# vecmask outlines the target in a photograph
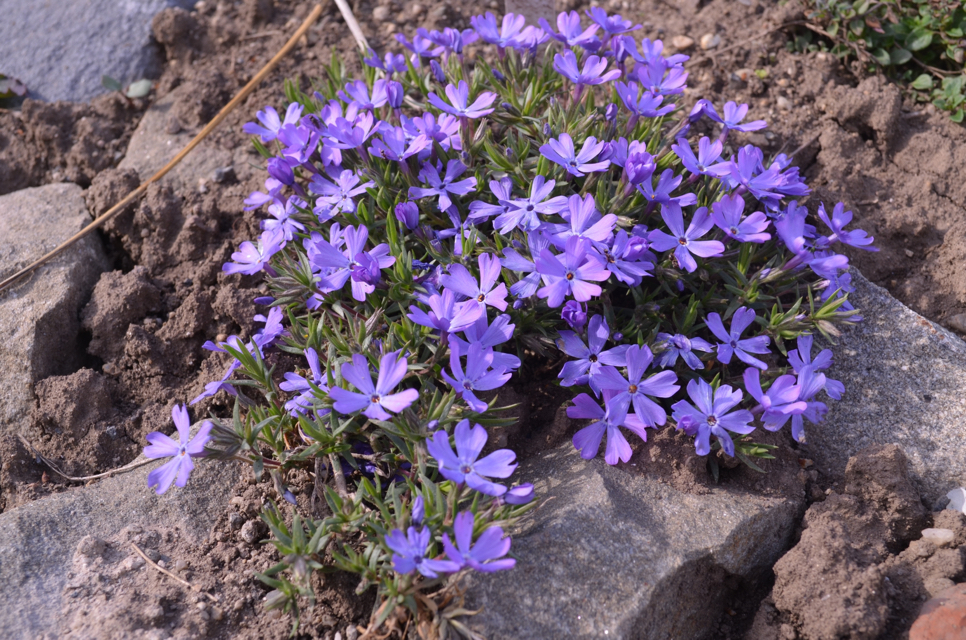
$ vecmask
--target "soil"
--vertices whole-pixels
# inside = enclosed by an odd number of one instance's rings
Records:
[[[942,324],[966,309],[966,131],[930,107],[917,106],[894,85],[822,53],[792,54],[784,45],[803,18],[801,2],[709,0],[608,0],[599,4],[645,25],[637,37],[722,36],[721,45],[707,52],[693,46],[686,106],[699,98],[750,103],[750,119],[767,119],[769,130],[736,136],[771,153],[792,153],[814,191],[807,207],[842,201],[855,213],[855,224],[876,236],[877,253],[854,251],[849,255],[864,274],[916,311]],[[203,341],[252,333],[259,278],[224,275],[220,267],[241,241],[256,236],[261,213],[243,211],[243,199],[262,184],[258,171],[218,182],[208,178],[179,192],[157,184],[100,232],[115,269],[102,276],[81,316],[83,369],[39,382],[33,420],[43,438],[33,445],[70,475],[88,475],[120,466],[137,455],[151,430],[171,431],[170,407],[196,396],[227,367],[227,356],[202,350]],[[923,510],[896,453],[872,452],[860,456],[842,488],[799,456],[787,433],[764,434],[758,439],[776,446],[776,460],[763,462],[765,476],[719,457],[719,483],[758,493],[804,491],[811,505],[798,543],[775,568],[775,580],[745,585],[718,627],[722,638],[831,637],[843,629],[852,637],[904,637],[922,601],[943,580],[964,579],[949,549],[931,549],[915,540],[924,525],[956,529],[961,555],[966,525],[945,512],[932,515]],[[116,169],[139,118],[151,101],[184,86],[172,111],[171,127],[197,131],[269,60],[311,8],[295,0],[245,0],[240,3],[203,1],[191,12],[169,9],[154,19],[154,35],[167,54],[166,68],[149,99],[129,101],[114,93],[85,104],[24,102],[20,111],[0,111],[0,193],[66,179],[82,185],[95,216],[139,184],[137,174]],[[284,637],[290,629],[289,617],[264,613],[260,601],[266,591],[252,574],[278,561],[272,547],[248,542],[265,498],[276,498],[270,484],[244,479],[206,546],[189,549],[173,531],[125,531],[115,540],[84,542],[73,567],[77,595],[69,601],[75,637]],[[307,88],[334,48],[357,70],[356,46],[331,2],[300,45],[204,144],[231,150],[248,142],[240,127],[265,105],[282,103],[282,81],[291,77]],[[567,418],[563,407],[570,394],[553,385],[553,375],[535,369],[527,382],[501,392],[501,403],[517,405],[518,425],[492,433],[490,446],[510,446],[522,459],[569,439],[579,426]],[[467,28],[472,13],[502,9],[500,2],[358,0],[353,7],[373,47],[399,49],[391,34],[446,26]],[[705,491],[716,481],[682,436],[666,429],[637,444],[627,471],[657,474],[684,491]],[[327,639],[368,618],[372,600],[355,596],[353,580],[333,573],[315,585],[320,604],[303,620],[303,634]],[[7,509],[71,485],[35,461],[17,441],[0,442],[0,507]],[[135,568],[130,541],[222,599],[206,605],[150,567]],[[309,476],[287,478],[304,514],[318,510]],[[224,393],[195,405],[194,415],[230,412]],[[833,596],[816,615],[814,590],[821,587]],[[562,0],[557,8],[583,10],[584,0]],[[828,567],[817,587],[812,565]],[[862,616],[845,615],[860,602]]]

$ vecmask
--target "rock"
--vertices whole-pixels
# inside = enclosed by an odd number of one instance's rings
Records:
[[[213,182],[221,184],[235,182],[237,178],[234,168],[230,166],[225,167],[220,167],[215,169],[212,176]]]
[[[792,106],[791,101],[787,98],[783,96],[778,96],[776,100],[776,104],[778,108],[784,111],[791,110]]]
[[[82,354],[77,347],[78,313],[90,294],[99,273],[109,267],[97,235],[89,235],[53,260],[0,294],[0,391],[0,435],[22,433],[27,427],[27,418],[34,403],[33,384],[47,376],[72,373],[79,365]],[[18,191],[0,198],[0,279],[15,272],[54,248],[91,221],[79,186],[63,183]]]
[[[85,101],[107,92],[100,79],[106,74],[125,85],[140,79],[159,77],[163,60],[160,49],[152,40],[150,27],[153,16],[166,7],[177,5],[187,8],[194,4],[191,0],[84,0],[79,2],[59,2],[39,11],[36,3],[12,1],[2,3],[4,18],[0,23],[0,58],[3,62],[3,73],[18,78],[26,84],[30,96],[48,101],[62,100]]]
[[[248,520],[241,528],[239,535],[243,541],[251,545],[255,544],[266,537],[269,532],[267,525],[260,520]]]
[[[717,34],[713,34],[709,33],[704,35],[700,38],[700,47],[704,50],[708,50],[716,48],[721,42],[721,37]]]
[[[952,486],[966,486],[966,441],[962,436],[961,418],[966,412],[966,343],[949,331],[926,320],[897,301],[885,290],[871,283],[853,268],[852,281],[856,289],[849,299],[861,311],[864,321],[844,331],[833,350],[835,363],[825,374],[844,383],[846,391],[841,401],[829,401],[827,418],[819,425],[806,425],[807,444],[802,456],[814,460],[817,467],[837,478],[843,478],[848,459],[861,449],[873,444],[897,444],[909,459],[911,476],[926,504],[932,504]]]
[[[676,49],[680,51],[684,51],[690,49],[694,44],[694,39],[684,35],[677,35],[672,38],[671,43]]]
[[[4,590],[7,606],[0,610],[0,624],[5,640],[32,640],[45,634],[55,637],[70,635],[65,627],[69,610],[64,592],[75,551],[89,556],[103,551],[103,540],[113,537],[124,528],[136,526],[177,528],[180,535],[201,545],[230,496],[230,489],[239,476],[238,466],[219,462],[199,462],[186,488],[173,488],[160,497],[147,487],[147,474],[163,460],[130,472],[28,503],[0,514],[0,582],[11,587]],[[115,570],[119,574],[135,571],[145,564],[142,558],[132,555]]]
[[[537,25],[540,18],[546,19],[552,26],[556,26],[556,21],[557,13],[554,0],[505,0],[505,13],[512,13],[525,16],[528,24]]]
[[[922,539],[930,542],[938,547],[951,546],[955,539],[955,532],[949,529],[933,528],[927,528],[922,530]]]
[[[912,626],[909,635],[909,640],[961,640],[963,636],[963,631],[966,627],[966,584],[961,584],[944,591],[925,603],[922,608],[919,616]]]
[[[966,314],[958,314],[948,319],[947,324],[950,328],[961,333],[966,333]]]
[[[652,477],[628,473],[609,466],[601,459],[584,461],[569,443],[521,464],[521,479],[535,483],[543,504],[521,522],[522,531],[514,535],[511,553],[518,559],[514,571],[494,574],[473,574],[467,578],[466,608],[483,611],[464,622],[490,640],[529,638],[634,638],[646,628],[648,637],[699,638],[711,634],[730,592],[726,580],[752,579],[765,572],[786,547],[803,501],[804,491],[778,500],[714,486],[707,494],[684,494]]]
[[[966,514],[966,487],[959,487],[947,493],[946,496],[949,500],[946,509],[961,512]]]
[[[196,132],[182,129],[180,123],[176,133],[170,123],[176,106],[196,88],[189,83],[180,86],[154,103],[145,114],[132,136],[125,156],[118,166],[120,170],[134,169],[143,183],[159,170],[193,139]],[[216,170],[226,167],[247,167],[246,145],[240,145],[234,152],[202,142],[161,181],[175,190],[189,191],[197,188],[199,176],[213,176]],[[248,177],[250,170],[238,169],[236,179],[243,180]]]
[[[383,6],[376,6],[372,11],[372,19],[377,22],[384,22],[390,19],[390,11],[389,7]]]

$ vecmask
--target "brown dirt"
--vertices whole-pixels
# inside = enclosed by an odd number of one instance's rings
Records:
[[[738,137],[771,153],[792,152],[815,192],[808,205],[843,200],[882,251],[851,256],[864,274],[918,312],[941,322],[966,310],[966,195],[964,130],[933,110],[916,107],[894,86],[845,67],[826,54],[792,54],[784,49],[785,32],[769,30],[801,18],[800,4],[753,0],[750,7],[731,1],[608,0],[599,4],[645,24],[638,37],[722,35],[718,52],[691,51],[689,103],[704,96],[719,104],[731,99],[752,104],[750,119],[767,118],[770,129]],[[177,191],[152,185],[144,199],[111,222],[101,233],[116,270],[103,275],[82,315],[87,360],[78,372],[41,381],[33,420],[44,437],[34,445],[73,474],[95,473],[125,463],[138,452],[150,430],[170,431],[170,406],[193,398],[226,367],[225,356],[200,349],[205,340],[233,333],[250,336],[259,284],[256,277],[226,276],[219,269],[239,241],[256,236],[260,213],[243,211],[242,199],[261,186],[262,175],[251,171],[239,181]],[[898,609],[899,596],[862,586],[886,581],[918,603],[927,578],[949,570],[931,569],[948,550],[910,552],[905,545],[929,519],[904,489],[902,473],[878,496],[864,479],[826,496],[827,479],[799,456],[785,433],[759,437],[779,447],[765,477],[720,459],[721,481],[752,492],[803,491],[815,502],[796,553],[834,564],[835,585],[853,580],[870,629],[907,629],[918,604]],[[206,620],[185,592],[147,568],[118,574],[113,586],[91,587],[73,602],[77,638],[96,634],[97,624],[117,637],[132,637],[137,629],[167,629],[177,637],[207,632],[220,637],[284,637],[290,622],[261,614],[262,587],[250,575],[272,564],[275,552],[239,541],[238,517],[251,521],[266,497],[275,497],[268,484],[242,484],[207,546],[183,548],[173,532],[127,532],[175,563],[186,560],[195,581],[225,597],[222,621]],[[168,10],[154,20],[155,33],[169,60],[152,99],[187,85],[173,109],[172,127],[197,131],[279,48],[310,7],[294,0],[246,0],[240,3],[206,1],[197,11]],[[146,103],[108,95],[87,105],[24,103],[21,112],[0,110],[0,193],[65,179],[84,185],[93,214],[101,213],[139,183],[137,176],[114,168]],[[240,127],[266,104],[281,104],[283,79],[294,78],[307,87],[333,48],[347,56],[350,69],[358,67],[354,44],[331,2],[302,44],[205,143],[230,150],[248,143]],[[494,434],[494,445],[513,447],[523,458],[570,438],[577,428],[561,409],[569,394],[539,378],[501,394],[501,401],[517,403],[522,425]],[[466,28],[471,14],[500,8],[502,3],[359,1],[354,9],[374,47],[398,49],[390,34],[400,30],[411,36],[417,26]],[[734,603],[735,615],[721,623],[721,637],[738,637],[749,627],[795,633],[807,627],[809,599],[799,585],[812,578],[779,570],[775,593],[755,615],[761,592]],[[638,444],[627,470],[660,474],[681,490],[703,491],[712,480],[689,442],[669,430]],[[0,442],[0,488],[5,509],[68,486],[36,463],[17,441]],[[320,588],[320,603],[302,631],[324,639],[369,614],[351,579],[329,577]],[[108,541],[103,554],[78,559],[77,576],[110,575],[129,555],[124,538]],[[304,513],[312,512],[308,478],[288,478]],[[230,410],[223,396],[196,405],[194,415]],[[84,616],[111,601],[116,615]],[[374,23],[375,7],[386,7],[386,21]],[[584,9],[585,1],[564,0],[567,9]],[[834,624],[830,616],[814,624]]]

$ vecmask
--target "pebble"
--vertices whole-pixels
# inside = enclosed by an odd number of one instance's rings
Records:
[[[776,103],[779,109],[786,111],[790,110],[792,108],[792,104],[790,100],[783,96],[777,96]]]
[[[735,77],[742,82],[748,82],[751,77],[753,76],[754,72],[752,69],[747,68],[739,69],[733,73],[733,77]]]
[[[154,604],[146,607],[143,612],[143,615],[146,621],[153,623],[162,620],[164,616],[164,609],[158,604]]]
[[[950,328],[957,331],[962,333],[966,333],[966,314],[958,314],[950,318],[947,323]]]
[[[206,194],[209,190],[207,184],[207,179],[201,178],[198,183],[198,192],[201,194]]]
[[[962,487],[959,487],[946,494],[950,501],[946,508],[947,509],[955,511],[959,511],[966,514],[966,488]]]
[[[914,255],[915,255],[913,251],[909,249],[904,249],[904,253],[910,258],[914,257]]]
[[[358,632],[355,627],[350,625],[346,628],[345,632],[345,636],[346,640],[358,640]]]
[[[232,530],[237,530],[241,529],[245,522],[245,518],[237,513],[231,513],[229,516],[229,525]]]
[[[234,182],[237,178],[234,168],[230,166],[225,167],[219,167],[214,170],[212,179],[215,183],[222,184],[232,182]]]
[[[716,48],[721,42],[721,37],[717,34],[713,34],[709,33],[704,35],[700,38],[700,47],[704,50],[708,50]]]
[[[671,43],[677,50],[682,51],[686,50],[690,48],[694,45],[694,40],[687,36],[683,35],[679,35],[672,38]]]
[[[258,520],[250,520],[245,523],[241,529],[240,534],[241,539],[250,545],[254,544],[266,536],[268,532],[267,527],[264,523]]]
[[[102,555],[105,549],[105,543],[104,541],[89,535],[87,535],[81,539],[77,546],[77,552],[85,556],[92,557],[96,557]]]
[[[165,132],[170,135],[174,135],[179,133],[182,129],[182,125],[176,116],[171,115],[168,120],[165,127]]]
[[[188,566],[188,562],[182,559],[176,561],[174,568],[176,572],[181,572],[185,570]]]
[[[377,22],[383,22],[387,20],[390,16],[390,9],[385,6],[376,6],[372,11],[371,15],[373,20]]]
[[[245,602],[241,600],[237,601],[236,601],[232,607],[233,610],[237,612],[242,610],[245,606]]]

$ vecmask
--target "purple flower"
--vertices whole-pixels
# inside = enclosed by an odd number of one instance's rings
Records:
[[[611,333],[603,316],[595,315],[591,318],[588,328],[588,336],[589,348],[575,333],[568,331],[560,331],[560,339],[556,342],[559,349],[571,357],[576,359],[566,363],[558,376],[562,381],[560,386],[570,386],[587,383],[599,395],[601,388],[599,381],[602,369],[606,365],[623,367],[627,365],[626,354],[630,345],[619,345],[607,351],[602,351]]]
[[[364,80],[357,80],[348,82],[345,86],[345,91],[340,90],[337,95],[341,99],[345,102],[355,104],[358,109],[372,110],[380,107],[387,102],[386,83],[385,79],[376,80],[373,85],[371,97],[369,92],[369,88]]]
[[[654,95],[669,96],[683,93],[687,81],[688,73],[680,66],[670,66],[664,58],[659,57],[651,60],[645,64],[636,65],[634,71],[637,79],[643,87]]]
[[[510,324],[510,315],[502,314],[496,317],[491,324],[488,324],[486,314],[482,314],[474,323],[462,330],[467,340],[461,339],[458,335],[451,336],[452,343],[458,345],[461,354],[467,354],[472,343],[479,343],[484,350],[493,354],[492,367],[497,368],[503,368],[509,371],[517,369],[522,365],[518,357],[510,353],[496,352],[492,348],[510,340],[516,325]]]
[[[469,93],[469,88],[465,81],[460,80],[457,86],[448,84],[445,90],[446,95],[450,102],[449,104],[440,99],[435,93],[430,93],[428,98],[431,105],[442,111],[456,116],[474,119],[490,114],[494,109],[488,108],[496,98],[496,94],[492,92],[482,92],[473,103],[468,105]]]
[[[593,55],[588,56],[584,61],[582,68],[578,67],[577,59],[573,51],[568,49],[561,54],[556,54],[554,58],[553,69],[576,85],[597,85],[614,80],[622,75],[619,69],[615,69],[605,73],[608,63],[606,59]]]
[[[235,262],[228,262],[223,265],[223,271],[229,274],[240,273],[248,275],[252,275],[264,269],[273,255],[279,251],[284,243],[284,234],[278,230],[264,231],[257,241],[257,245],[247,241],[242,242],[239,247],[239,251],[233,253],[231,259]]]
[[[441,286],[470,299],[463,303],[459,312],[453,320],[453,331],[458,330],[469,325],[485,312],[485,305],[493,306],[501,311],[505,311],[507,304],[505,300],[507,293],[506,285],[502,283],[496,284],[502,268],[499,258],[490,254],[480,254],[478,258],[480,277],[479,284],[462,264],[450,264],[449,273],[440,278]]]
[[[420,214],[418,207],[414,202],[401,202],[396,205],[394,211],[396,218],[401,221],[407,230],[413,230],[418,227]]]
[[[379,69],[389,74],[396,72],[403,73],[408,69],[403,55],[387,52],[381,61],[374,49],[370,49],[367,57],[362,61],[367,65],[374,68]]]
[[[578,302],[585,302],[601,294],[601,287],[590,283],[604,281],[611,275],[596,258],[588,254],[589,242],[575,236],[569,239],[562,257],[553,254],[547,249],[543,249],[535,261],[536,270],[542,275],[545,286],[537,290],[537,297],[546,299],[551,307],[559,307],[568,295],[572,295]]]
[[[644,277],[653,275],[648,271],[654,267],[654,263],[648,260],[640,259],[645,255],[654,258],[653,254],[646,251],[647,241],[643,238],[629,236],[624,229],[619,229],[615,235],[611,248],[598,249],[602,254],[606,268],[620,281],[634,287],[638,286]]]
[[[782,178],[777,168],[770,168],[761,172],[762,151],[752,145],[747,145],[739,150],[736,161],[731,161],[730,178],[735,184],[739,184],[747,189],[756,199],[761,200],[771,199],[776,201],[781,197],[772,190],[782,185]]]
[[[430,58],[435,57],[441,54],[442,50],[435,47],[432,41],[418,33],[414,36],[412,42],[408,41],[403,34],[397,34],[393,37],[401,44],[414,53],[410,59],[415,67],[420,67],[420,58],[425,57]]]
[[[285,125],[296,125],[301,117],[302,105],[294,101],[288,106],[284,120],[280,120],[279,115],[273,107],[267,106],[264,111],[257,112],[256,117],[264,126],[249,122],[243,125],[243,131],[250,135],[260,135],[262,143],[268,143],[277,138],[280,131]]]
[[[767,392],[763,392],[760,383],[760,373],[758,369],[752,367],[746,369],[743,377],[746,389],[752,397],[759,402],[759,406],[752,409],[752,414],[762,410],[762,422],[766,430],[776,431],[782,427],[792,415],[803,413],[807,408],[807,403],[799,401],[801,387],[796,384],[796,378],[791,375],[783,375],[775,380]]]
[[[560,211],[562,217],[570,223],[569,227],[562,225],[557,226],[558,231],[551,239],[552,244],[559,248],[563,248],[571,237],[578,237],[588,240],[594,246],[601,247],[609,243],[613,236],[613,230],[617,222],[617,217],[614,213],[601,216],[596,207],[596,203],[593,195],[588,194],[583,198],[575,194],[566,199],[567,208]]]
[[[387,102],[392,109],[397,110],[401,108],[405,98],[405,90],[403,86],[400,82],[389,80],[386,84],[386,90]]]
[[[382,138],[375,138],[368,150],[371,155],[396,162],[403,162],[410,157],[421,154],[432,147],[432,140],[421,134],[410,138],[402,127],[385,126],[381,128]],[[402,166],[404,170],[408,171],[408,166]]]
[[[616,82],[615,87],[624,105],[634,116],[652,118],[661,117],[673,111],[677,106],[671,103],[662,107],[663,97],[646,91],[639,97],[640,92],[638,84],[633,82],[626,83]]]
[[[464,195],[475,190],[477,183],[476,178],[472,177],[455,182],[454,180],[465,172],[466,166],[458,160],[448,160],[444,177],[440,178],[437,168],[430,163],[425,163],[418,176],[421,181],[429,184],[430,188],[416,187],[410,187],[408,196],[412,199],[419,199],[431,196],[438,196],[438,205],[441,211],[445,211],[453,204],[449,194]]]
[[[665,333],[658,333],[656,338],[665,350],[658,355],[657,362],[658,366],[665,368],[673,367],[679,356],[691,370],[698,370],[703,368],[703,363],[693,351],[713,352],[713,346],[700,337],[690,338],[680,334],[672,335]]]
[[[605,461],[612,466],[619,461],[628,462],[632,454],[630,446],[620,429],[621,425],[637,434],[642,440],[646,441],[646,425],[635,416],[627,414],[627,404],[618,403],[613,401],[614,392],[605,390],[603,410],[589,395],[582,393],[574,398],[574,406],[567,408],[567,416],[573,419],[590,419],[596,421],[574,434],[572,441],[575,448],[579,451],[583,459],[593,459],[598,453],[603,436],[607,434],[607,442],[605,452]]]
[[[741,339],[741,334],[754,322],[756,315],[753,309],[746,307],[741,307],[733,314],[730,333],[725,330],[719,313],[712,313],[707,316],[707,326],[722,343],[717,345],[717,356],[719,361],[724,364],[729,364],[733,353],[743,362],[749,365],[763,370],[767,370],[767,364],[749,354],[766,354],[770,353],[767,347],[770,339],[764,335],[745,339]]]
[[[363,250],[368,238],[368,228],[361,224],[356,227],[348,226],[344,232],[346,249],[341,251],[319,236],[312,239],[306,246],[310,264],[323,272],[319,282],[319,288],[324,292],[341,290],[347,280],[351,279],[352,297],[362,303],[375,288],[374,284],[379,281],[379,271],[395,264],[395,258],[389,254],[389,246],[384,242],[368,251]]]
[[[561,317],[575,332],[580,332],[587,321],[587,313],[586,308],[575,300],[569,300],[563,306],[561,313]]]
[[[520,505],[527,504],[533,500],[534,496],[534,486],[530,483],[525,483],[509,489],[502,498],[506,504],[515,505]]]
[[[723,135],[729,130],[735,130],[743,132],[752,132],[766,127],[767,123],[762,120],[755,121],[744,124],[740,124],[748,112],[749,108],[747,104],[738,105],[733,101],[728,101],[724,107],[724,117],[719,116],[713,106],[709,102],[704,107],[704,112],[711,119],[724,125]]]
[[[612,402],[619,406],[625,407],[633,405],[635,415],[644,424],[650,426],[666,424],[666,413],[662,407],[653,401],[650,397],[669,398],[680,389],[674,371],[662,371],[643,379],[644,373],[653,361],[653,354],[647,346],[631,345],[625,353],[628,375],[627,380],[612,366],[604,367],[599,377],[600,388],[612,390],[616,392]]]
[[[274,307],[270,309],[267,317],[262,314],[255,315],[252,319],[256,322],[265,323],[264,327],[256,332],[252,339],[255,344],[261,349],[271,345],[280,337],[285,333],[282,322],[284,317],[281,307]]]
[[[720,256],[724,251],[724,245],[718,241],[702,241],[698,239],[704,236],[713,226],[706,207],[702,207],[697,210],[686,232],[684,228],[681,207],[674,203],[662,206],[662,217],[672,235],[659,230],[652,230],[647,236],[652,248],[657,251],[668,251],[674,248],[674,255],[679,265],[689,273],[693,272],[698,268],[692,254],[705,258]]]
[[[827,383],[825,376],[810,367],[804,367],[798,375],[797,383],[800,388],[799,400],[805,402],[807,408],[802,413],[792,415],[792,437],[799,442],[805,443],[804,424],[804,417],[814,424],[818,424],[824,419],[828,409],[824,403],[813,400],[814,396],[826,387]]]
[[[368,111],[363,113],[353,122],[341,117],[336,118],[333,124],[326,127],[324,131],[325,138],[325,146],[341,150],[348,149],[359,149],[378,130],[374,126],[374,120],[372,114]]]
[[[503,177],[499,181],[495,180],[490,181],[489,186],[492,193],[496,198],[499,204],[493,204],[482,201],[475,201],[470,203],[469,207],[470,213],[468,217],[469,221],[476,223],[483,221],[494,216],[503,214],[509,211],[513,185],[512,179],[508,177]]]
[[[461,143],[459,133],[459,120],[451,115],[447,114],[440,114],[438,119],[431,113],[426,113],[421,116],[410,119],[405,116],[401,118],[402,125],[408,136],[414,136],[422,135],[431,141],[438,142],[443,149],[447,151],[451,149],[461,150]],[[425,152],[427,158],[429,154],[428,148]]]
[[[346,415],[360,411],[369,418],[375,420],[391,420],[391,413],[400,413],[418,399],[419,393],[416,389],[409,389],[396,393],[391,393],[404,377],[408,364],[406,358],[399,358],[400,350],[383,355],[380,361],[377,383],[373,384],[368,360],[362,354],[353,354],[352,363],[343,363],[341,369],[342,377],[363,393],[352,392],[339,387],[332,388],[328,394],[335,401],[334,408],[339,412]]]
[[[682,176],[675,176],[673,169],[667,169],[663,171],[655,187],[650,178],[656,165],[652,164],[652,158],[645,156],[645,164],[640,168],[645,174],[642,179],[632,176],[632,163],[628,160],[628,172],[631,183],[636,185],[638,191],[644,195],[648,202],[665,205],[669,203],[673,203],[683,207],[695,204],[697,200],[695,193],[686,193],[675,198],[669,195],[682,183]]]
[[[343,169],[333,183],[320,175],[314,175],[309,185],[309,191],[321,196],[317,201],[313,210],[319,218],[320,222],[324,222],[343,212],[354,213],[356,209],[354,197],[365,192],[375,184],[371,181],[360,184],[360,177],[353,171]]]
[[[296,231],[305,231],[304,225],[293,218],[292,215],[298,212],[298,208],[307,206],[305,202],[296,196],[291,196],[285,205],[276,201],[269,205],[268,212],[274,218],[261,221],[261,226],[263,230],[281,234],[286,242],[293,240]]]
[[[515,249],[508,248],[504,250],[504,257],[501,261],[504,267],[516,272],[528,274],[510,287],[510,294],[518,298],[528,298],[534,295],[540,287],[541,277],[534,263],[520,255]],[[549,242],[546,236],[540,233],[532,233],[528,235],[529,248],[531,255],[539,255],[540,251],[549,246]]]
[[[414,500],[411,516],[412,523],[417,526],[421,524],[425,517],[425,504],[422,495],[417,495]]]
[[[854,212],[844,210],[844,204],[840,202],[834,206],[831,221],[829,218],[823,203],[819,203],[818,216],[833,232],[829,239],[830,243],[840,241],[849,246],[869,251],[878,251],[878,248],[870,246],[875,239],[862,230],[845,231],[844,227],[850,223]]]
[[[509,537],[504,538],[504,531],[498,526],[490,526],[479,537],[476,544],[472,545],[474,525],[474,514],[469,511],[462,511],[455,517],[454,528],[455,548],[445,532],[442,540],[446,555],[461,567],[469,567],[477,571],[489,573],[514,568],[516,560],[509,558],[503,558],[509,551],[512,542]]]
[[[561,133],[558,139],[550,139],[547,144],[540,146],[540,153],[549,160],[564,167],[571,175],[582,177],[587,173],[607,170],[610,165],[610,161],[605,161],[594,163],[590,162],[599,155],[603,147],[603,143],[599,143],[595,137],[591,136],[585,140],[580,152],[576,153],[573,141],[569,134]]]
[[[209,438],[213,424],[205,420],[194,437],[189,440],[190,420],[186,407],[182,405],[175,405],[172,410],[172,417],[180,437],[178,443],[166,435],[156,431],[148,434],[147,439],[150,444],[146,446],[143,453],[148,458],[173,457],[168,462],[150,472],[147,479],[149,488],[157,485],[156,493],[160,495],[166,492],[173,482],[179,487],[184,487],[194,466],[190,458],[206,456],[204,448]]]
[[[446,289],[440,294],[431,295],[426,302],[431,309],[428,313],[414,305],[410,305],[410,312],[407,317],[416,324],[437,330],[443,335],[452,331],[451,325],[453,317],[457,314],[458,308],[455,303],[455,295],[453,291]]]
[[[711,142],[707,135],[699,140],[699,152],[696,158],[687,140],[682,138],[678,139],[676,144],[670,147],[682,161],[684,165],[692,174],[716,177],[724,176],[730,174],[730,162],[719,162],[723,147],[722,141]]]
[[[814,360],[811,359],[811,350],[813,342],[813,336],[806,334],[802,334],[797,339],[797,349],[788,352],[788,359],[796,374],[801,374],[806,368],[810,368],[814,371],[821,371],[830,367],[833,363],[833,355],[830,349],[821,350]],[[840,400],[845,390],[844,386],[840,381],[826,378],[825,390],[830,397],[836,400]]]
[[[207,383],[203,392],[188,403],[192,406],[205,398],[212,397],[221,391],[224,391],[230,395],[237,396],[237,392],[233,386],[226,381],[236,369],[230,367],[221,380],[212,381]]]
[[[538,174],[531,185],[530,196],[526,199],[512,199],[505,205],[506,211],[494,220],[494,226],[498,228],[500,233],[507,234],[515,228],[520,228],[526,231],[533,231],[540,227],[541,222],[537,214],[551,214],[561,212],[567,205],[567,198],[563,196],[556,196],[547,200],[555,185],[555,180],[546,180],[544,176]]]
[[[725,194],[720,201],[712,204],[712,211],[711,218],[716,226],[722,230],[728,236],[740,242],[764,243],[770,239],[771,235],[765,232],[769,225],[768,217],[762,212],[754,212],[742,221],[742,215],[745,203],[743,198],[738,195],[729,196]]]
[[[734,456],[734,444],[728,432],[747,434],[755,430],[749,424],[753,419],[752,413],[747,410],[730,411],[741,402],[743,395],[740,389],[734,391],[730,385],[721,385],[715,392],[710,384],[700,378],[689,382],[687,389],[693,405],[685,399],[674,404],[672,417],[680,425],[685,418],[691,421],[690,428],[696,432],[696,453],[702,456],[710,453],[710,435],[715,435],[727,455]]]
[[[299,395],[287,401],[284,406],[294,418],[312,408],[314,403],[313,385],[328,394],[329,389],[325,382],[325,375],[321,368],[317,352],[309,346],[304,352],[309,365],[312,376],[310,380],[293,372],[286,372],[284,376],[285,380],[278,385],[281,390],[291,393],[299,393]],[[320,410],[318,415],[325,415],[329,413],[328,409]]]
[[[469,19],[471,25],[483,41],[496,45],[501,48],[508,46],[524,26],[527,18],[523,15],[517,15],[510,13],[504,15],[501,26],[497,27],[497,21],[494,15],[489,11],[483,16],[474,16]]]
[[[474,412],[481,413],[487,410],[488,404],[476,397],[474,391],[488,391],[501,387],[512,377],[503,367],[493,368],[494,354],[492,349],[485,350],[479,342],[475,342],[469,346],[465,374],[460,362],[460,346],[456,343],[451,344],[450,362],[451,376],[444,370],[440,373],[444,379],[468,405]]]
[[[637,30],[641,28],[641,24],[635,25],[629,20],[623,19],[621,15],[617,14],[611,16],[603,9],[599,7],[593,7],[586,10],[586,15],[602,28],[604,32],[611,36]]]
[[[582,31],[580,15],[575,11],[558,13],[556,22],[559,33],[554,31],[544,18],[539,19],[540,26],[553,38],[571,47],[579,46],[591,51],[596,51],[602,44],[595,34],[600,27],[596,23]]]
[[[392,562],[394,570],[401,574],[410,574],[415,570],[427,578],[437,578],[439,573],[455,573],[461,568],[458,564],[449,560],[425,558],[431,537],[431,531],[427,526],[418,531],[411,525],[405,535],[401,530],[395,529],[385,536],[385,545],[393,551]]]
[[[461,56],[464,45],[469,44],[477,40],[479,36],[474,30],[470,29],[460,30],[447,27],[440,32],[435,30],[427,33],[424,28],[417,29],[417,32],[441,47],[437,52],[444,54],[444,61],[449,53],[455,53]]]
[[[470,488],[490,496],[503,496],[507,490],[503,485],[491,482],[488,478],[508,478],[516,468],[514,452],[508,449],[500,449],[481,459],[477,459],[487,441],[487,434],[484,428],[477,424],[471,430],[468,418],[456,424],[455,433],[456,454],[452,450],[448,436],[444,430],[437,430],[431,439],[426,440],[427,451],[437,460],[440,473],[449,480],[458,484],[467,484]]]

